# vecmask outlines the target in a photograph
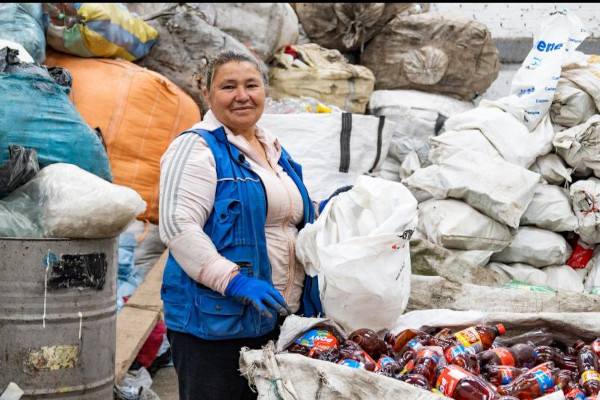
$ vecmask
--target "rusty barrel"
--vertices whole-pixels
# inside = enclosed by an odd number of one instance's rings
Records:
[[[113,398],[116,334],[116,279],[118,260],[118,238],[96,239],[40,239],[0,238],[0,393],[11,382],[15,383],[25,392],[21,400],[36,399],[58,399],[107,400]]]

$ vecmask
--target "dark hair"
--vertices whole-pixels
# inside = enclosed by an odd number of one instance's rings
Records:
[[[255,66],[262,77],[266,91],[268,88],[268,70],[252,56],[239,51],[229,50],[225,50],[220,52],[211,58],[205,70],[205,76],[206,88],[210,93],[210,89],[214,76],[220,67],[225,64],[231,62],[247,62],[251,63]]]

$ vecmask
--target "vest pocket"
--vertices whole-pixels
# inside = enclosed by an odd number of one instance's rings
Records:
[[[222,199],[224,200],[219,200],[214,203],[215,222],[210,236],[218,251],[219,250],[238,244],[242,241],[238,236],[237,232],[240,228],[236,228],[240,221],[240,215],[242,211],[242,205],[240,201],[236,199]]]
[[[242,304],[232,299],[229,299],[219,295],[201,294],[196,297],[197,306],[199,311],[199,330],[202,335],[208,335],[216,337],[223,336],[231,336],[242,332],[243,328],[242,321],[245,305]]]
[[[175,285],[163,284],[161,288],[161,298],[163,302],[164,319],[168,327],[184,328],[187,324],[189,320],[191,308],[190,302],[184,301],[186,297],[181,288]]]

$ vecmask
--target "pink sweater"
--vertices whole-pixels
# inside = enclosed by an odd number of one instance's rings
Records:
[[[195,280],[223,294],[233,271],[237,269],[237,265],[220,255],[212,242],[202,229],[213,208],[217,181],[214,158],[204,139],[194,133],[175,138],[161,159],[159,222],[160,237],[184,271]],[[277,162],[281,154],[280,146],[277,139],[259,127],[256,134],[266,151],[268,163],[263,160],[244,138],[225,128],[228,140],[241,151],[264,183],[268,200],[268,209],[265,230],[268,254],[272,269],[273,284],[294,312],[299,308],[304,276],[304,268],[295,258],[295,243],[298,233],[295,225],[301,222],[303,215],[302,197],[292,180]],[[211,130],[223,126],[209,110],[201,122],[192,128]]]

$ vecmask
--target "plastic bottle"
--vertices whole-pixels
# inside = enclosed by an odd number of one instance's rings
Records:
[[[577,357],[577,365],[581,374],[580,383],[586,396],[597,395],[600,391],[600,374],[598,373],[599,367],[599,363],[598,358],[594,351],[592,350],[590,345],[586,345],[583,341],[579,341],[574,347],[578,352]]]
[[[418,352],[427,346],[427,340],[419,337],[415,337],[403,346],[401,350],[397,352],[395,358],[399,363],[404,365],[411,360],[413,360]]]
[[[360,363],[360,367],[373,372],[378,370],[377,364],[357,343],[350,340],[345,340],[340,347],[339,353],[339,357],[340,361],[349,360],[353,360]]]
[[[576,357],[566,355],[559,349],[555,347],[547,346],[538,346],[534,348],[537,355],[537,359],[536,363],[539,364],[551,361],[555,363],[556,366],[562,369],[567,369],[576,372],[578,371],[578,369],[576,361]]]
[[[402,331],[395,335],[389,333],[384,337],[384,341],[388,343],[393,343],[393,348],[395,353],[400,353],[409,342],[415,339],[419,339],[420,342],[424,342],[424,339],[428,337],[429,335],[423,331],[411,329],[407,329]]]
[[[596,354],[600,359],[600,338],[598,338],[593,342],[592,342],[590,346],[592,350],[596,353]]]
[[[458,343],[466,347],[473,347],[476,353],[489,349],[492,345],[496,337],[505,334],[505,328],[503,324],[498,324],[492,327],[484,326],[480,325],[467,328],[454,334]]]
[[[477,354],[481,371],[485,373],[489,365],[499,365],[512,366],[520,368],[530,368],[535,365],[537,356],[533,347],[527,344],[516,344],[508,348],[500,347],[484,351]]]
[[[435,376],[435,371],[437,366],[440,365],[440,356],[432,348],[426,347],[418,352],[415,358],[413,370],[414,371],[418,370],[418,374],[419,373],[426,377],[432,386]]]
[[[351,340],[357,343],[371,358],[375,360],[379,359],[383,355],[387,355],[387,348],[386,344],[383,340],[378,337],[377,333],[370,329],[364,328],[353,331],[348,337],[348,340]]]
[[[586,400],[586,396],[585,395],[581,390],[577,388],[572,388],[565,396],[565,400]]]
[[[480,373],[480,369],[479,362],[475,353],[472,348],[465,348],[464,346],[457,344],[446,349],[445,354],[445,358],[449,364],[456,365],[476,375]]]
[[[400,379],[407,383],[425,390],[431,390],[431,386],[430,379],[426,376],[427,372],[427,368],[424,366],[418,366],[420,367],[415,367],[407,374],[402,376]]]
[[[556,385],[558,381],[558,373],[559,369],[555,367],[553,362],[546,362],[531,369],[518,377],[508,384],[499,386],[497,389],[501,395],[511,395],[523,399],[533,399],[540,396],[546,391],[550,389]]]
[[[486,379],[495,386],[499,386],[508,384],[521,375],[529,371],[527,368],[518,368],[513,366],[495,365],[490,365],[487,370],[485,374]]]
[[[388,356],[381,356],[377,362],[378,369],[378,373],[385,376],[391,377],[395,377],[401,372],[402,368],[394,359]]]
[[[469,372],[455,365],[449,365],[439,369],[435,382],[435,387],[443,394],[448,397],[458,400],[498,400],[500,397],[492,385],[480,377]]]
[[[298,336],[287,349],[288,352],[301,354],[311,358],[314,358],[327,361],[336,362],[340,359],[339,354],[339,342],[337,337],[329,331],[322,329],[310,329],[303,334]]]
[[[529,331],[519,335],[508,338],[501,337],[499,338],[500,344],[504,347],[509,347],[515,344],[520,343],[533,343],[534,347],[537,346],[549,346],[553,340],[553,336],[549,329],[545,327]]]

